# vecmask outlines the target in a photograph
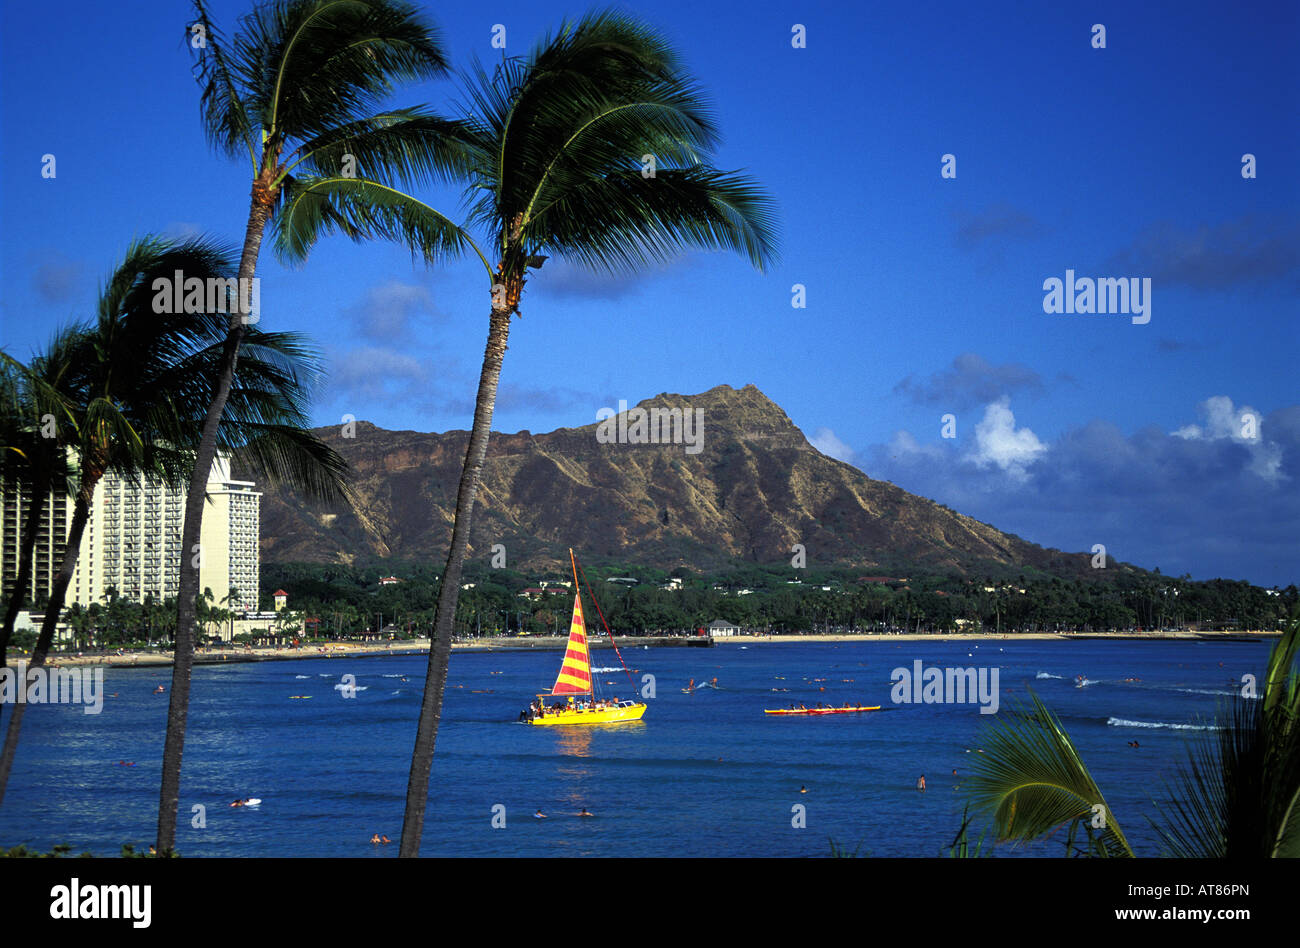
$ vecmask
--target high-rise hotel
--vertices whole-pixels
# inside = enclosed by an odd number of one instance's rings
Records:
[[[141,602],[150,592],[158,601],[178,595],[185,490],[147,482],[136,483],[108,473],[97,486],[66,603],[100,603],[110,586],[125,598]],[[233,587],[239,592],[227,608],[255,611],[259,608],[259,538],[261,494],[252,482],[231,480],[228,458],[217,457],[209,479],[200,542],[200,592],[210,588],[217,603],[225,599]],[[37,540],[28,603],[33,604],[41,594],[48,595],[64,551],[68,526],[73,518],[74,497],[59,489],[46,496]],[[33,497],[6,482],[0,507],[0,581],[6,594],[16,581],[22,532]]]

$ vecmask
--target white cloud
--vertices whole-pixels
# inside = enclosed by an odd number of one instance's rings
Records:
[[[1250,452],[1251,460],[1247,469],[1265,480],[1274,481],[1285,479],[1282,469],[1282,450],[1278,444],[1264,439],[1262,430],[1263,414],[1249,405],[1235,406],[1230,396],[1218,395],[1207,399],[1198,405],[1198,411],[1204,420],[1204,425],[1190,424],[1173,431],[1172,435],[1185,440],[1204,441],[1228,440],[1243,446]]]
[[[820,426],[809,441],[813,446],[823,454],[841,461],[851,462],[855,453],[851,447],[838,438],[830,428]]]
[[[984,417],[975,427],[975,448],[966,458],[982,469],[994,466],[1018,478],[1025,478],[1025,469],[1048,449],[1029,428],[1016,428],[1014,415],[1009,407],[1009,399],[1005,398],[986,406]]]

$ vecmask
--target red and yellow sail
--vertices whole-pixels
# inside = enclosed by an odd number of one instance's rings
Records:
[[[580,596],[576,593],[566,654],[551,695],[568,695],[587,694],[592,692],[592,684],[587,636],[581,603]]]

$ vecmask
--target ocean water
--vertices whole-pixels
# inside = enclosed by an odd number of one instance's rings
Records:
[[[422,854],[436,856],[822,857],[831,841],[875,857],[944,855],[962,821],[963,778],[980,746],[980,728],[991,719],[972,704],[892,704],[891,671],[920,659],[925,666],[998,668],[1002,709],[1034,689],[1060,717],[1139,855],[1159,855],[1152,819],[1186,743],[1246,674],[1261,675],[1270,642],[1143,641],[877,642],[727,644],[711,649],[622,647],[638,687],[652,674],[657,691],[642,722],[596,728],[537,728],[516,723],[519,710],[553,681],[561,655],[537,651],[453,654],[433,773]],[[197,668],[193,685],[177,847],[186,856],[393,856],[397,847],[368,844],[373,833],[398,839],[426,658],[318,659]],[[158,683],[170,687],[170,669],[106,669],[106,704],[98,716],[72,706],[31,705],[0,820],[0,846],[71,844],[75,850],[113,856],[124,842],[144,847],[153,841],[167,696],[152,694]],[[882,712],[824,717],[776,717],[762,711],[793,702],[881,704]],[[596,674],[608,696],[634,696],[622,670]],[[998,855],[1061,855],[1063,840],[1028,848],[997,847]],[[683,694],[686,681],[716,678],[720,687]],[[253,797],[263,800],[258,808],[229,808],[230,800]],[[593,665],[617,665],[611,651],[598,650]],[[344,697],[343,675],[355,675],[355,697]],[[801,804],[804,827],[791,825]]]

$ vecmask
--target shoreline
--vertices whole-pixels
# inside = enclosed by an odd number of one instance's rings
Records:
[[[1125,633],[1113,632],[1083,633],[1066,632],[1004,633],[950,633],[742,635],[713,638],[714,647],[756,644],[825,643],[945,641],[1091,640],[1214,641],[1248,640],[1277,637],[1283,633],[1271,631]],[[195,666],[313,659],[360,658],[429,654],[429,639],[417,639],[398,643],[333,643],[297,647],[205,649],[195,653]],[[49,666],[170,667],[174,660],[168,652],[125,652],[121,654],[83,655],[55,654],[46,659]],[[452,653],[510,652],[562,648],[568,638],[547,636],[521,641],[514,637],[483,642],[454,642]],[[621,647],[700,647],[694,637],[648,637],[642,640],[629,637],[620,640]],[[28,661],[28,654],[19,651],[9,657],[9,665]],[[611,649],[609,641],[592,642],[591,649]]]

